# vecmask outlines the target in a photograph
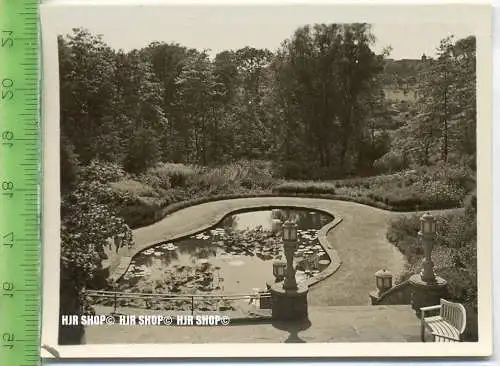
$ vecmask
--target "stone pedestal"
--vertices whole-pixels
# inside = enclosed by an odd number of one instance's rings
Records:
[[[447,282],[443,279],[437,276],[433,282],[424,282],[421,278],[420,274],[417,274],[410,277],[409,282],[411,286],[411,303],[412,307],[416,312],[419,317],[420,315],[420,308],[428,306],[438,305],[441,298],[445,298],[448,295]]]
[[[274,284],[270,290],[272,298],[272,314],[273,320],[278,320],[293,321],[307,319],[308,313],[307,294],[308,296],[308,287],[298,283],[298,289],[293,291],[289,290],[285,291],[282,287],[282,284]]]
[[[371,305],[378,305],[378,304],[380,300],[380,295],[381,295],[380,291],[376,290],[371,292],[370,291],[369,298],[370,296],[370,301]]]

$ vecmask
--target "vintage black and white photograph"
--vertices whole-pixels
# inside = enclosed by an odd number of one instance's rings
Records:
[[[491,350],[489,191],[489,145],[490,111],[489,8],[469,6],[478,17],[457,11],[456,21],[445,8],[383,6],[378,8],[286,5],[237,6],[46,6],[42,11],[49,63],[44,65],[50,86],[45,91],[47,169],[47,214],[44,270],[45,290],[43,349],[53,357],[161,356],[174,357],[186,354],[238,355],[234,342],[249,356],[279,354],[295,356],[456,355],[487,355]],[[382,351],[383,342],[402,344]]]

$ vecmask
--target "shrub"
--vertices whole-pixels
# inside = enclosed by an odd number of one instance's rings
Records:
[[[153,129],[140,127],[130,138],[129,145],[124,163],[126,171],[133,173],[140,173],[155,165],[159,158],[159,152],[160,150],[159,141]]]
[[[156,189],[160,188],[166,190],[170,189],[172,187],[171,182],[171,178],[168,172],[168,168],[165,168],[164,163],[155,167],[149,169],[138,177],[139,181],[148,185]]]
[[[474,190],[464,198],[464,203],[465,213],[467,217],[475,217],[477,213],[477,194],[476,190]]]
[[[171,187],[170,182],[168,176],[164,179],[163,179],[152,173],[148,171],[148,172],[142,174],[137,177],[137,180],[142,183],[149,186],[154,189],[159,190],[169,190]]]
[[[284,161],[280,163],[279,175],[285,179],[306,179],[310,178],[311,168],[310,164],[302,163],[304,162],[290,161]]]
[[[79,172],[79,160],[74,147],[69,140],[64,134],[61,134],[60,155],[60,182],[62,191],[68,191],[72,189],[77,180]]]
[[[477,237],[476,222],[475,218],[468,217],[464,214],[453,218],[452,220],[447,220],[446,223],[441,224],[438,233],[438,237],[441,244],[458,249],[471,245],[475,242]],[[445,233],[445,235],[441,237],[441,233]]]
[[[461,206],[466,193],[463,189],[454,184],[431,180],[422,177],[418,180],[411,174],[397,175],[391,175],[393,181],[388,183],[371,183],[372,189],[366,195],[382,201],[396,209],[402,211],[410,211],[418,209],[430,209],[459,207]]]
[[[462,214],[453,214],[446,216],[438,216],[437,235],[433,256],[434,266],[437,274],[448,281],[449,299],[462,303],[471,308],[472,312],[468,312],[468,325],[467,338],[472,339],[477,338],[477,330],[475,326],[477,313],[477,239],[475,233],[476,219]],[[423,255],[423,251],[417,237],[419,225],[419,219],[417,215],[401,217],[390,222],[387,234],[388,240],[396,246],[408,260],[407,272],[399,280],[403,280],[420,270]]]
[[[335,195],[335,184],[328,182],[302,181],[291,181],[282,183],[275,187],[274,186],[273,192],[277,193],[308,194],[328,194]]]
[[[215,194],[234,190],[234,186],[238,186],[236,176],[231,176],[230,173],[237,173],[233,170],[232,172],[226,168],[222,167],[220,168],[206,169],[203,173],[194,175],[189,179],[189,185],[192,190],[193,196],[201,193],[208,194]]]
[[[123,179],[127,176],[124,170],[119,164],[109,162],[105,162],[97,160],[93,160],[86,166],[81,168],[79,172],[79,180],[85,182],[97,182],[102,183],[115,182]]]
[[[129,226],[133,229],[149,224],[153,223],[158,211],[158,207],[154,205],[147,205],[144,201],[136,200],[135,202],[127,205],[122,206],[119,211],[119,215],[126,221]]]
[[[390,221],[387,236],[388,241],[395,245],[407,259],[410,265],[415,264],[421,257],[424,254],[422,246],[418,243],[417,233],[420,227],[420,223],[419,216],[415,215],[404,216]]]
[[[161,179],[168,179],[170,186],[173,188],[186,186],[192,177],[199,173],[199,169],[183,164],[165,163],[160,165],[153,169],[153,173]]]
[[[122,180],[118,182],[112,182],[108,184],[116,191],[120,192],[127,193],[133,197],[157,197],[160,195],[159,192],[152,188],[152,187],[131,179],[125,179],[127,180]]]
[[[267,189],[273,186],[276,183],[275,174],[273,170],[272,163],[265,161],[254,160],[250,161],[243,160],[236,163],[232,166],[238,167],[240,171],[239,175],[240,177],[240,185],[245,188],[250,189]]]
[[[387,153],[380,158],[375,161],[373,166],[376,171],[380,173],[389,173],[401,171],[409,167],[409,161],[401,154],[397,154],[391,151]]]
[[[431,167],[419,167],[417,170],[419,175],[426,176],[429,181],[439,181],[448,184],[457,186],[466,191],[470,191],[474,189],[476,185],[476,175],[474,171],[465,165],[438,164]]]
[[[477,301],[477,281],[476,272],[463,268],[448,267],[440,269],[437,273],[441,276],[447,280],[448,284],[449,297],[454,300],[462,302],[473,302]]]
[[[429,206],[434,207],[446,208],[451,207],[458,207],[461,205],[466,193],[463,188],[451,182],[432,181],[422,185],[418,184],[414,186],[416,191],[422,195],[423,199]]]

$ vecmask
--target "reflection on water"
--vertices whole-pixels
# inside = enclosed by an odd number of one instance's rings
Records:
[[[290,220],[297,223],[299,229],[305,230],[314,229],[316,230],[320,228],[330,221],[331,221],[331,217],[325,214],[316,211],[291,209],[273,209],[273,210],[245,212],[229,216],[224,219],[218,227],[229,228],[233,230],[251,230],[260,228],[265,231],[272,231],[273,218],[282,221]]]
[[[129,269],[121,281],[120,287],[145,292],[174,292],[185,293],[218,292],[229,294],[247,293],[253,290],[265,288],[265,283],[273,281],[272,262],[278,259],[284,259],[279,221],[292,220],[297,223],[299,244],[296,254],[297,280],[301,281],[318,273],[329,264],[328,257],[317,240],[317,231],[333,219],[331,216],[315,211],[296,209],[274,209],[270,210],[259,210],[231,215],[209,230],[171,243],[163,243],[139,253],[133,260]]]

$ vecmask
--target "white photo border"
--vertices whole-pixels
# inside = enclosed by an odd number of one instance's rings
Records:
[[[41,5],[43,70],[43,159],[43,255],[42,344],[56,349],[62,358],[153,358],[268,357],[378,357],[424,356],[428,357],[453,356],[489,356],[492,352],[492,177],[492,8],[489,4],[473,4],[424,5],[420,4],[390,5],[386,4],[368,5],[358,2],[348,5],[329,2],[332,12],[331,22],[379,22],[396,23],[421,22],[448,22],[473,24],[476,30],[477,49],[477,161],[478,236],[477,243],[478,268],[479,342],[462,344],[456,343],[315,343],[293,344],[278,343],[262,344],[216,344],[115,344],[66,346],[58,345],[60,242],[59,115],[59,82],[56,20],[50,17],[52,7],[60,6],[73,6],[76,13],[83,3],[55,1]],[[289,0],[275,0],[252,2],[245,0],[235,2],[207,0],[201,2],[186,0],[181,2],[152,2],[158,6],[211,5],[216,6],[252,6],[277,5],[326,6],[324,2],[300,2]],[[100,7],[109,5],[137,7],[130,2],[124,2],[128,5],[102,2],[102,5],[93,5],[98,12]],[[43,352],[42,357],[54,357]]]

